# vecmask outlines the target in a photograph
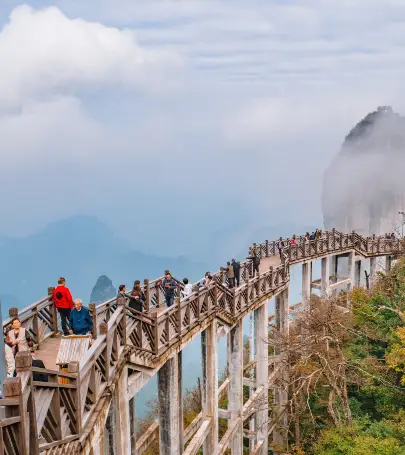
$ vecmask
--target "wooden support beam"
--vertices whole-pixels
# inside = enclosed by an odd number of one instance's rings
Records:
[[[190,442],[187,448],[182,455],[196,455],[202,445],[208,434],[210,430],[211,423],[210,419],[205,419],[202,423],[199,429],[194,436]]]
[[[260,440],[254,449],[249,455],[260,455],[262,453],[264,445],[265,440]]]
[[[218,418],[225,419],[225,420],[229,420],[231,418],[230,415],[230,411],[227,409],[218,408]]]
[[[228,424],[228,428],[224,435],[219,443],[218,448],[217,455],[224,455],[224,454],[228,448],[229,443],[234,434],[238,429],[241,424],[242,423],[240,418],[234,420]]]
[[[157,418],[143,434],[138,440],[136,444],[136,452],[134,452],[138,455],[142,455],[148,448],[152,442],[158,438],[159,434],[159,422]]]

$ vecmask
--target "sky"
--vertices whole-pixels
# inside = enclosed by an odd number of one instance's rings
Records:
[[[322,174],[338,151],[346,134],[362,117],[380,105],[392,105],[395,111],[405,114],[403,87],[405,76],[405,3],[401,0],[208,1],[76,0],[18,2],[3,0],[0,4],[0,203],[1,211],[0,236],[25,236],[56,220],[80,214],[96,215],[121,235],[145,251],[181,254],[192,250],[192,243],[217,230],[243,227],[247,230],[288,219],[313,224],[321,219]]]

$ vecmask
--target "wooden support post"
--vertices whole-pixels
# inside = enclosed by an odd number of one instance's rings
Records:
[[[361,260],[359,260],[355,262],[355,269],[354,278],[355,282],[354,286],[356,287],[360,287],[361,273]]]
[[[311,262],[307,262],[302,264],[302,301],[305,305],[310,299],[311,293],[311,267],[312,263]]]
[[[177,311],[177,327],[178,337],[181,341],[182,335],[182,317],[180,301],[180,297],[175,297],[174,302],[175,307]]]
[[[330,258],[326,257],[321,259],[321,297],[326,298],[328,298],[330,294],[330,276],[329,259]]]
[[[9,308],[9,318],[12,319],[18,317],[18,309],[16,308]]]
[[[256,412],[256,418],[257,440],[263,440],[263,446],[257,454],[260,455],[267,455],[268,451],[268,422],[269,418],[268,413],[268,303],[266,300],[262,305],[262,306],[255,310],[254,314],[255,326],[256,363],[256,388],[264,387],[263,396],[258,405],[258,409]]]
[[[156,304],[155,302],[156,308],[159,308],[160,304],[160,290],[161,284],[158,285],[158,282],[155,282],[155,290]]]
[[[284,453],[284,449],[287,444],[288,416],[286,408],[288,404],[288,372],[286,366],[286,361],[281,342],[281,339],[288,336],[289,328],[289,290],[287,287],[283,292],[276,296],[276,325],[282,338],[275,343],[275,354],[279,357],[275,366],[278,370],[277,380],[276,378],[274,393],[275,409],[275,417],[284,412],[273,433],[273,440],[274,444],[278,449],[274,451],[274,455],[280,455]]]
[[[121,338],[120,343],[123,347],[124,346],[126,345],[126,341],[127,335],[126,337],[127,327],[127,318],[125,304],[126,306],[126,299],[122,297],[117,298],[117,303],[118,307],[122,305],[122,311],[123,313],[122,318],[120,322],[121,330]]]
[[[116,451],[116,455],[131,455],[131,438],[130,429],[129,406],[128,402],[129,402],[127,389],[128,385],[128,370],[125,366],[118,378],[117,386],[114,391],[115,404],[116,408],[116,440],[117,444]]]
[[[5,399],[18,399],[19,403],[18,406],[9,406],[5,407],[5,418],[18,417],[22,418],[19,424],[19,432],[18,437],[15,442],[17,449],[16,453],[23,455],[30,455],[29,440],[28,434],[29,430],[27,427],[27,422],[25,415],[26,410],[24,404],[24,398],[22,394],[22,385],[20,377],[6,378],[3,384],[3,395]]]
[[[94,303],[90,303],[89,306],[89,310],[91,318],[93,322],[93,327],[91,333],[92,333],[92,337],[93,339],[97,339],[98,330],[97,323],[96,304]]]
[[[370,285],[372,286],[374,283],[376,279],[377,265],[377,258],[375,257],[371,257],[370,260]]]
[[[179,401],[178,386],[178,358],[176,354],[171,358],[162,366],[158,372],[158,391],[160,436],[160,455],[180,455],[179,426],[179,410],[182,405]]]
[[[241,319],[228,334],[228,359],[230,383],[228,393],[228,409],[230,412],[231,422],[239,419],[239,423],[230,441],[230,446],[232,455],[243,455],[243,422],[241,417],[243,406],[243,344],[242,323]]]
[[[348,277],[351,281],[350,282],[347,286],[347,292],[350,292],[355,286],[355,252],[353,251],[349,253],[348,258]]]
[[[211,418],[211,424],[209,432],[203,445],[203,455],[207,455],[216,454],[218,449],[218,368],[217,345],[217,340],[216,336],[217,330],[217,322],[215,318],[210,326],[201,333],[202,359],[202,408],[203,418]]]
[[[388,255],[386,256],[385,257],[385,272],[387,275],[390,271],[392,266],[392,256]]]
[[[144,286],[145,304],[145,312],[149,313],[150,309],[150,296],[149,281],[150,280],[146,279],[144,281]]]
[[[179,414],[179,432],[178,436],[179,440],[179,454],[182,455],[184,451],[184,447],[185,443],[184,438],[184,424],[183,401],[183,391],[182,368],[182,351],[180,350],[177,355],[178,369],[178,384]]]
[[[76,389],[72,391],[74,400],[75,418],[75,428],[76,432],[80,437],[82,433],[82,424],[81,405],[81,401],[80,378],[80,371],[79,362],[70,362],[68,365],[68,373],[76,374],[76,378],[69,381],[75,385],[76,385]]]
[[[131,446],[130,445],[131,450],[130,451],[131,455],[137,455],[136,448],[136,414],[135,397],[131,397],[129,401],[129,408],[130,426]]]

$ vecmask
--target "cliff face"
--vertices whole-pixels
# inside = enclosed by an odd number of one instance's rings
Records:
[[[397,210],[404,210],[405,192],[405,180],[404,176],[405,156],[405,118],[397,114],[389,107],[380,107],[375,111],[370,113],[355,126],[346,137],[340,151],[324,174],[322,197],[322,206],[325,228],[335,227],[344,231],[354,230],[369,234],[386,232],[396,230],[401,221]]]
[[[107,277],[107,276],[103,275],[98,278],[96,283],[91,293],[90,302],[95,303],[101,303],[114,297],[117,295],[117,292],[113,285],[112,281]]]

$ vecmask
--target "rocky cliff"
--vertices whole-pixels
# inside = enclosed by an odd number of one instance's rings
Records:
[[[101,303],[114,297],[117,295],[117,291],[114,287],[112,281],[105,275],[103,275],[98,278],[96,283],[91,293],[90,300],[91,303]]]
[[[389,107],[379,107],[376,111],[369,113],[349,132],[344,141],[340,151],[334,159],[324,175],[322,198],[322,206],[325,228],[335,227],[345,231],[357,230],[366,233],[377,233],[398,230],[401,220],[398,214],[398,210],[404,210],[405,192],[405,180],[403,176],[405,161],[405,118],[396,113]]]

